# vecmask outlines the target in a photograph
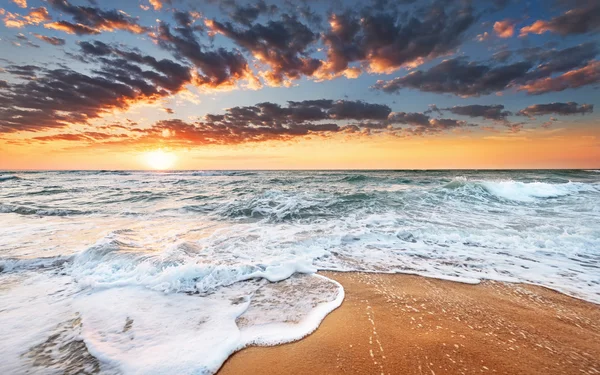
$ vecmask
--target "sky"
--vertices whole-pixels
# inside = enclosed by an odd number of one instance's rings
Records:
[[[600,117],[595,110],[600,104],[600,0],[499,0],[485,1],[451,0],[290,1],[248,0],[0,0],[0,169],[405,169],[600,168]]]

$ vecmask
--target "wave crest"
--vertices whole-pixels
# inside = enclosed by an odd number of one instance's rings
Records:
[[[484,180],[472,180],[462,177],[457,177],[443,187],[453,190],[460,189],[469,189],[479,195],[484,192],[500,199],[512,201],[527,202],[532,202],[541,199],[557,198],[585,192],[597,192],[598,190],[591,184],[576,182],[558,183],[536,182],[525,182],[510,180],[500,180],[496,181]]]

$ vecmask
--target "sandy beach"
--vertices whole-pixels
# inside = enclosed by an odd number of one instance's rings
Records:
[[[345,287],[346,297],[341,307],[331,313],[314,333],[297,342],[271,347],[249,347],[231,356],[219,371],[219,375],[240,374],[473,374],[488,373],[511,374],[600,374],[600,307],[542,287],[486,281],[478,285],[471,285],[407,275],[323,272],[322,274],[339,282]]]

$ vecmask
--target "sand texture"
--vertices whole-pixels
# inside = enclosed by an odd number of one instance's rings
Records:
[[[573,298],[541,287],[493,282],[471,285],[407,275],[323,272],[322,274],[341,283],[345,287],[346,298],[342,306],[327,316],[318,329],[313,334],[298,342],[272,347],[251,347],[234,354],[219,371],[219,375],[240,374],[476,374],[486,373],[507,374],[600,374],[600,306]]]

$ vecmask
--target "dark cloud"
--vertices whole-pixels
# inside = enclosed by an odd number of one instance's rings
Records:
[[[109,125],[104,129],[114,131],[109,133],[70,133],[54,136],[55,139],[103,143],[110,144],[138,146],[163,144],[171,146],[186,147],[201,145],[227,145],[277,140],[284,141],[307,136],[326,136],[334,134],[351,133],[366,134],[379,133],[417,135],[423,135],[439,133],[468,125],[466,122],[452,119],[433,119],[422,113],[391,112],[388,106],[358,101],[320,99],[292,102],[288,102],[287,106],[269,102],[260,103],[253,106],[235,107],[227,109],[224,114],[210,114],[195,122],[189,122],[178,119],[159,121],[149,128],[132,128],[119,125]],[[53,140],[51,136],[34,138],[41,141]],[[407,125],[402,128],[397,125]],[[128,133],[113,133],[123,131]]]
[[[197,29],[190,23],[186,21],[180,24],[172,30],[169,25],[163,23],[159,24],[157,32],[152,35],[161,47],[172,52],[179,58],[190,61],[199,70],[199,74],[196,80],[196,84],[200,86],[206,86],[215,88],[220,87],[231,87],[241,80],[245,80],[257,84],[257,80],[248,65],[247,61],[243,55],[237,51],[230,51],[223,48],[219,48],[215,50],[206,50],[200,43],[196,35]]]
[[[403,77],[399,77],[388,81],[379,80],[373,88],[389,93],[394,93],[404,88],[411,88],[427,92],[442,93],[450,93],[464,97],[484,95],[504,90],[508,85],[516,79],[524,76],[534,65],[529,62],[520,62],[504,66],[494,67],[482,64],[469,62],[463,57],[446,60],[426,71],[418,70]]]
[[[393,71],[402,67],[420,65],[423,61],[447,54],[457,47],[462,41],[463,34],[477,19],[471,6],[453,5],[449,3],[435,2],[417,10],[407,17],[397,11],[388,9],[379,12],[367,7],[358,14],[352,11],[332,14],[329,19],[330,29],[323,37],[323,42],[327,48],[327,60],[319,73],[320,78],[331,78],[342,74],[356,76],[356,70],[349,66],[355,62],[365,65],[369,71],[380,73]]]
[[[335,103],[328,112],[331,119],[342,120],[346,119],[365,120],[383,120],[387,118],[391,111],[391,110],[387,105],[375,104],[371,104],[359,101],[347,101],[343,100]]]
[[[31,131],[63,127],[73,124],[81,124],[114,110],[124,110],[137,102],[152,102],[172,95],[183,89],[192,79],[189,68],[167,59],[158,60],[153,57],[130,51],[119,50],[99,42],[90,43],[84,42],[81,47],[84,54],[92,44],[99,51],[103,46],[108,51],[102,55],[92,55],[99,65],[89,74],[84,74],[68,68],[48,69],[35,66],[8,66],[6,72],[25,78],[25,82],[13,83],[0,92],[0,132]]]
[[[254,4],[240,5],[236,4],[238,3],[232,2],[230,3],[231,9],[229,15],[232,21],[244,25],[249,26],[262,14],[274,14],[278,11],[278,7],[273,4],[268,5],[264,0],[260,0]]]
[[[265,13],[272,14],[276,12],[261,2],[245,6],[239,6],[232,2],[226,2],[232,9],[230,22],[210,20],[206,23],[210,32],[224,35],[249,52],[259,61],[271,68],[260,73],[267,83],[273,85],[289,84],[293,80],[306,76],[321,80],[326,80],[341,76],[356,78],[363,71],[386,73],[405,67],[414,67],[430,59],[450,53],[462,42],[464,34],[477,18],[474,9],[465,2],[436,1],[416,8],[409,12],[396,4],[380,2],[376,4],[332,13],[329,18],[329,30],[321,35],[313,24],[320,23],[306,16],[314,13],[307,9],[300,12],[302,17],[308,20],[306,25],[294,15],[282,14],[279,20],[256,23],[258,16]],[[327,57],[323,60],[311,57],[310,53],[319,46],[323,44]]]
[[[524,36],[528,34],[541,34],[547,32],[557,33],[563,36],[577,34],[583,34],[592,32],[596,32],[600,30],[600,3],[596,0],[591,0],[585,5],[579,8],[572,9],[563,14],[548,21],[543,20],[539,20],[528,26],[521,28],[520,35]]]
[[[308,56],[308,49],[319,39],[319,34],[314,32],[306,25],[302,23],[294,16],[283,14],[279,21],[269,21],[265,24],[255,24],[242,27],[238,27],[230,22],[223,23],[213,20],[207,22],[208,29],[212,32],[221,34],[231,39],[238,45],[251,53],[259,61],[269,66],[270,70],[260,73],[269,85],[279,85],[286,84],[291,80],[297,79],[304,75],[311,76],[321,65],[321,61]]]
[[[597,63],[591,60],[599,53],[598,44],[591,42],[560,50],[525,49],[518,52],[527,60],[505,65],[499,65],[494,62],[483,63],[469,62],[463,57],[446,60],[426,71],[418,70],[405,76],[386,81],[379,80],[373,88],[389,93],[395,93],[404,88],[416,89],[421,91],[439,93],[448,93],[465,97],[485,95],[502,91],[508,88],[514,87],[532,94],[537,94],[596,83],[600,80]],[[556,73],[566,72],[561,76],[553,77]]]
[[[89,34],[97,34],[103,31],[108,31],[123,30],[138,34],[146,32],[147,28],[140,26],[136,19],[119,10],[105,10],[95,7],[73,5],[66,0],[47,0],[52,7],[66,14],[71,15],[75,23],[63,21],[45,25],[46,27],[80,35]]]
[[[394,123],[399,124],[406,124],[416,126],[420,126],[425,127],[430,124],[430,117],[425,114],[419,113],[393,112],[389,117],[388,122],[394,124]]]
[[[530,72],[524,77],[524,81],[541,78],[548,77],[555,73],[565,72],[573,69],[583,67],[597,55],[600,51],[596,42],[588,42],[576,46],[558,50],[554,49],[550,50],[540,48],[523,51],[522,54],[530,61],[538,64],[535,69]]]
[[[296,124],[307,121],[338,120],[386,120],[391,111],[388,106],[357,101],[340,100],[336,101],[323,99],[321,100],[310,100],[299,102],[289,102],[287,107],[283,107],[277,104],[267,102],[247,107],[235,107],[228,109],[226,115],[209,115],[208,119],[213,122],[233,124],[245,124],[249,122],[255,125],[263,125],[278,126],[282,124]]]
[[[38,48],[40,48],[40,46],[30,41],[27,41],[26,44],[31,47]]]
[[[594,60],[589,63],[585,66],[581,68],[572,70],[558,76],[542,78],[534,81],[528,82],[519,87],[519,90],[525,91],[531,95],[538,95],[550,92],[557,92],[569,89],[573,89],[588,85],[596,85],[600,83],[600,61]]]
[[[454,114],[466,116],[474,118],[479,117],[492,120],[505,120],[509,116],[513,114],[509,111],[504,110],[504,105],[468,105],[464,106],[456,106],[444,109]]]
[[[60,46],[65,45],[66,41],[64,39],[56,37],[52,37],[34,33],[33,35],[40,40],[44,41],[45,42],[56,46]]]
[[[502,62],[503,63],[507,61],[511,58],[513,54],[511,51],[506,50],[502,51],[501,51],[494,53],[491,58],[498,62]]]
[[[100,56],[104,56],[109,55],[113,52],[113,48],[107,44],[99,41],[95,41],[89,42],[84,41],[79,43],[80,48],[85,55]]]
[[[40,68],[35,65],[10,65],[5,68],[5,72],[24,78],[34,78],[37,72]]]
[[[564,103],[556,102],[554,103],[532,105],[519,111],[517,114],[519,115],[531,117],[535,116],[552,114],[563,115],[572,115],[592,113],[594,106],[591,104],[580,104],[573,102]]]

